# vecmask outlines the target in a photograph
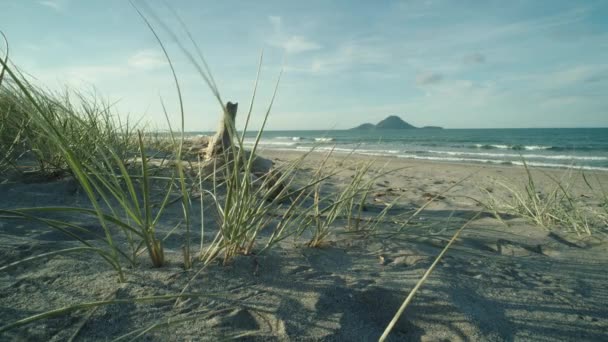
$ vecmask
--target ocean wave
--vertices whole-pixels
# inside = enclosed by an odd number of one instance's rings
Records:
[[[523,166],[525,164],[520,161],[507,161],[496,159],[459,158],[455,157],[440,157],[424,156],[409,154],[404,154],[397,157],[403,158],[424,160],[439,161],[462,162],[487,163],[494,164]],[[534,167],[559,168],[564,169],[576,169],[580,170],[603,171],[608,171],[608,167],[604,167],[588,166],[567,164],[549,163],[526,161],[526,165]]]
[[[573,146],[569,147],[559,146],[552,146],[552,147],[548,149],[548,150],[556,152],[569,151],[587,152],[598,151],[608,151],[608,148],[600,146]]]
[[[512,162],[502,160],[492,159],[465,158],[461,157],[443,157],[423,156],[412,154],[401,154],[396,157],[402,158],[423,160],[440,161],[463,162],[487,163],[496,164],[509,164]]]
[[[297,136],[281,136],[273,138],[279,140],[283,140],[300,141],[305,139],[305,138]]]
[[[530,151],[539,150],[559,152],[568,151],[588,152],[595,151],[608,151],[607,147],[599,146],[556,146],[534,145],[518,145],[496,144],[476,144],[472,145],[466,146],[454,145],[449,147],[457,147],[455,148],[463,147],[493,150],[491,149],[511,150]]]
[[[296,151],[311,151],[311,150],[323,152],[332,151],[335,153],[343,154],[352,153],[360,155],[383,157],[394,157],[408,159],[447,162],[468,163],[502,165],[523,165],[523,162],[519,159],[522,155],[515,153],[501,153],[479,152],[429,150],[417,151],[408,151],[393,149],[359,149],[353,146],[353,148],[328,146],[301,145],[295,142],[275,142],[260,143],[273,150]],[[608,161],[608,156],[582,156],[560,155],[523,154],[527,165],[534,167],[556,168],[567,169],[576,169],[594,171],[608,171],[608,167],[603,166],[570,164],[567,161],[594,162],[603,162]],[[548,160],[544,163],[542,160]],[[548,162],[553,160],[557,162]]]
[[[544,146],[533,145],[529,146],[524,146],[524,149],[527,150],[547,150],[552,148],[552,146]]]
[[[509,147],[509,145],[505,145],[487,144],[475,144],[475,148],[476,147],[480,149],[508,149]]]
[[[526,161],[526,165],[536,167],[560,168],[579,170],[602,171],[608,171],[608,167],[585,166],[580,165],[562,164],[547,163],[537,162],[530,162]],[[512,164],[522,166],[525,164],[523,162],[513,161]]]
[[[317,137],[319,138],[314,138],[314,141],[319,142],[331,142],[335,141],[335,139],[331,137]]]
[[[352,153],[372,155],[384,155],[389,156],[401,153],[403,151],[397,150],[381,150],[361,149],[353,147],[354,148],[347,148],[331,147],[328,146],[324,147],[314,147],[315,151],[333,151],[339,153]],[[311,150],[314,146],[297,146],[296,149],[299,150]]]
[[[313,146],[297,146],[296,149],[276,147],[272,150],[285,151],[309,151],[313,149],[316,151],[331,151],[342,154],[349,153],[353,153],[361,155],[381,157],[394,157],[406,159],[425,160],[443,162],[468,163],[502,165],[510,165],[523,166],[523,162],[515,160],[471,158],[454,156],[456,155],[442,157],[414,154],[396,150],[360,150],[353,148],[351,149],[343,148],[321,147],[313,148]],[[526,161],[527,166],[538,167],[595,171],[608,171],[608,167],[584,165],[578,165],[558,163],[547,163],[535,161]],[[488,153],[490,157],[493,154]]]
[[[529,158],[536,159],[566,160],[575,160],[598,161],[608,161],[608,157],[602,156],[585,156],[563,155],[552,155],[530,154],[501,153],[468,152],[452,151],[447,151],[430,150],[426,151],[417,151],[417,153],[423,153],[444,154],[453,156],[457,156],[461,155],[466,156],[498,157],[509,158],[519,158],[523,157],[527,159]]]
[[[499,149],[522,150],[549,150],[553,148],[553,146],[531,145],[514,145],[494,144],[475,144],[474,147],[480,149]]]
[[[263,146],[297,146],[298,144],[297,142],[277,141],[270,141],[262,140],[258,142],[258,145]],[[255,141],[245,141],[242,143],[246,146],[251,146],[255,144]]]

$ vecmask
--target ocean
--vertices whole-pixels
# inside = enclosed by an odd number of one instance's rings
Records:
[[[575,167],[587,170],[608,171],[608,128],[574,128],[570,129],[426,129],[365,131],[351,130],[311,131],[268,131],[264,133],[260,142],[261,149],[308,151],[313,148],[319,152],[333,149],[337,153],[349,153],[353,151],[358,154],[424,160],[485,164],[522,165],[522,157],[529,166],[561,168]],[[255,132],[249,132],[246,136],[245,143],[251,145],[255,139]]]

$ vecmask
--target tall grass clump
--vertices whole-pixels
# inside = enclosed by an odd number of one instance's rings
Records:
[[[262,123],[255,135],[254,142],[245,150],[245,136],[248,131],[256,98],[263,58],[263,52],[261,55],[250,101],[245,118],[245,124],[239,135],[234,120],[235,113],[230,113],[227,103],[222,98],[214,78],[206,62],[200,49],[181,20],[176,16],[193,47],[194,53],[187,49],[174,32],[165,26],[152,10],[148,8],[149,15],[157,22],[176,44],[207,85],[221,109],[226,132],[231,143],[219,156],[204,162],[213,164],[211,176],[199,174],[199,177],[212,180],[212,187],[204,190],[200,181],[201,202],[205,194],[211,197],[209,204],[214,208],[219,218],[218,232],[208,244],[201,243],[200,259],[205,266],[218,257],[222,258],[224,264],[229,263],[237,254],[251,254],[259,241],[260,233],[267,228],[273,226],[264,242],[260,243],[259,253],[269,248],[294,232],[291,228],[297,222],[301,222],[304,216],[300,209],[306,192],[315,182],[310,182],[298,189],[291,189],[298,168],[305,156],[281,166],[261,173],[258,167],[261,160],[256,154],[276,97],[281,77],[279,73],[268,107],[262,117]],[[276,215],[277,209],[283,202],[288,203],[282,215]],[[153,27],[143,14],[138,10],[142,18],[154,33]]]
[[[109,146],[122,161],[126,162],[129,152],[136,144],[133,138],[133,130],[128,120],[124,121],[111,113],[111,105],[102,100],[95,92],[87,93],[71,89],[61,93],[48,91],[30,84],[13,66],[11,70],[8,56],[1,61],[2,70],[0,76],[0,167],[4,166],[0,171],[9,167],[21,174],[34,173],[41,176],[60,177],[70,173],[71,166],[66,154],[58,142],[70,148],[70,156],[87,164],[95,155],[97,149]]]
[[[351,180],[340,189],[326,195],[322,193],[323,180],[341,172],[337,169],[325,170],[327,161],[332,152],[330,151],[316,171],[313,177],[316,181],[312,192],[313,202],[308,210],[311,214],[302,228],[310,227],[312,237],[308,243],[309,247],[321,247],[330,234],[332,226],[336,224],[338,220],[345,220],[345,230],[352,232],[360,232],[366,228],[361,225],[366,204],[374,184],[380,177],[396,170],[385,172],[381,169],[375,172],[371,170],[376,160],[369,160],[354,166],[354,172],[351,176]],[[378,220],[387,213],[385,209],[378,216]]]
[[[269,161],[256,155],[257,150],[277,93],[280,77],[277,80],[272,97],[263,118],[262,125],[248,151],[245,150],[245,137],[252,114],[262,62],[261,57],[252,97],[246,116],[244,131],[238,134],[231,115],[227,115],[228,108],[224,107],[224,122],[231,144],[218,156],[212,161],[213,167],[211,174],[212,188],[204,190],[201,183],[201,193],[207,193],[213,199],[212,204],[219,218],[218,232],[209,244],[201,248],[200,259],[206,265],[220,255],[224,264],[229,263],[238,254],[252,254],[255,248],[259,244],[258,254],[294,233],[291,228],[295,222],[301,222],[303,215],[301,209],[305,192],[313,185],[312,181],[299,189],[292,189],[299,167],[307,154],[283,165],[268,167]],[[268,231],[264,242],[258,243],[262,231],[267,229]],[[282,214],[277,214],[282,205]]]
[[[608,190],[605,186],[600,179],[597,174],[594,176],[596,185],[591,184],[590,176],[583,173],[582,176],[585,183],[597,201],[597,207],[590,210],[592,214],[595,218],[602,230],[604,234],[608,234]]]
[[[550,186],[541,187],[524,159],[522,163],[526,176],[523,186],[512,181],[496,181],[497,185],[505,191],[508,197],[496,195],[486,189],[482,190],[488,200],[480,202],[495,214],[496,218],[503,219],[501,213],[523,218],[533,224],[549,230],[554,229],[566,229],[579,235],[583,234],[591,235],[593,223],[590,219],[588,209],[588,204],[584,203],[573,194],[574,181],[571,168],[559,179],[546,172],[542,174],[549,180]]]
[[[25,122],[39,135],[44,137],[45,142],[26,140],[31,145],[40,143],[50,152],[58,156],[50,158],[38,149],[34,152],[40,161],[57,160],[64,164],[53,164],[54,168],[66,168],[78,182],[90,201],[92,208],[66,207],[25,208],[13,210],[10,215],[20,214],[23,218],[33,213],[66,212],[91,216],[98,219],[103,229],[109,252],[103,256],[111,255],[113,267],[117,269],[120,280],[124,280],[120,259],[124,257],[131,263],[136,263],[136,256],[145,247],[154,266],[160,267],[164,262],[164,254],[161,240],[157,236],[155,227],[174,192],[176,180],[184,178],[183,173],[170,172],[166,177],[152,176],[142,132],[138,130],[135,136],[129,126],[120,126],[113,121],[109,106],[79,96],[80,108],[73,106],[67,97],[61,102],[51,94],[33,86],[19,73],[4,62],[4,68],[12,80],[11,87],[4,91],[15,104],[18,115],[27,115]],[[126,253],[115,242],[113,227],[123,233],[130,246],[130,253]],[[159,204],[154,202],[151,194],[154,186],[162,188],[165,194]]]
[[[54,148],[61,154],[91,200],[96,212],[99,216],[105,233],[106,240],[110,248],[109,253],[112,265],[118,272],[120,280],[124,279],[119,260],[118,252],[115,247],[110,229],[103,217],[103,212],[100,205],[97,201],[94,186],[90,181],[78,153],[84,147],[68,140],[68,136],[62,134],[62,124],[71,119],[77,122],[82,122],[78,116],[72,116],[70,112],[64,112],[64,118],[70,118],[65,121],[56,121],[55,105],[57,101],[32,85],[16,71],[12,70],[7,63],[2,62],[2,66],[13,82],[8,92],[21,101],[16,101],[22,111],[29,116],[28,123],[39,133],[49,139],[46,143]]]

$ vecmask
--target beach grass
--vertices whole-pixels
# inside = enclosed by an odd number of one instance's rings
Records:
[[[506,195],[496,195],[494,190],[491,191],[482,187],[481,192],[485,195],[483,200],[477,201],[493,213],[497,219],[504,223],[504,217],[509,216],[520,217],[535,225],[548,230],[565,230],[573,232],[579,235],[592,235],[595,223],[588,204],[583,201],[573,192],[574,178],[576,170],[572,168],[565,170],[560,178],[539,170],[539,174],[549,181],[550,186],[539,186],[538,179],[532,172],[526,161],[522,159],[522,167],[525,173],[525,180],[522,184],[513,180],[495,180],[495,187],[504,190]]]

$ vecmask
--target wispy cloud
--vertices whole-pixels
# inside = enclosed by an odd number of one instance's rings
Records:
[[[302,36],[292,36],[285,40],[282,44],[283,49],[284,48],[287,53],[295,54],[303,52],[310,51],[318,50],[322,47],[315,42],[308,39]]]
[[[279,16],[269,16],[268,18],[270,22],[273,27],[273,30],[276,32],[280,31],[282,28],[282,18]]]
[[[582,65],[561,66],[555,69],[544,70],[541,72],[536,72],[522,73],[513,75],[509,75],[500,79],[502,82],[506,82],[510,84],[516,83],[524,85],[542,92],[551,91],[558,89],[565,89],[582,86],[586,83],[593,83],[602,82],[608,79],[608,64],[586,64]]]
[[[144,50],[140,50],[128,58],[128,65],[135,68],[148,70],[150,69],[154,69],[165,66],[167,62],[164,56],[159,52],[155,50],[148,49]]]
[[[268,43],[273,46],[283,48],[287,54],[297,54],[305,52],[319,50],[321,49],[321,45],[307,37],[300,35],[287,34],[283,29],[282,18],[279,16],[269,16],[268,19],[273,28],[273,34]]]
[[[597,82],[602,80],[608,78],[608,65],[580,65],[553,72],[546,77],[547,86],[551,85],[554,86],[563,86],[578,85],[584,82]]]
[[[47,0],[41,0],[43,1],[38,1],[39,4],[43,6],[47,7],[59,12],[63,10],[63,4],[57,1]]]
[[[390,64],[392,56],[389,50],[383,47],[378,46],[373,40],[351,40],[339,44],[333,49],[315,57],[310,66],[309,71],[316,73],[330,73],[344,71],[348,70],[353,71],[362,71],[359,67],[366,66],[385,66]]]
[[[66,75],[67,81],[70,85],[91,84],[95,84],[103,81],[107,79],[111,79],[124,74],[125,73],[125,69],[119,66],[109,65],[86,65],[82,66],[77,66],[69,67],[64,70],[64,74]]]

